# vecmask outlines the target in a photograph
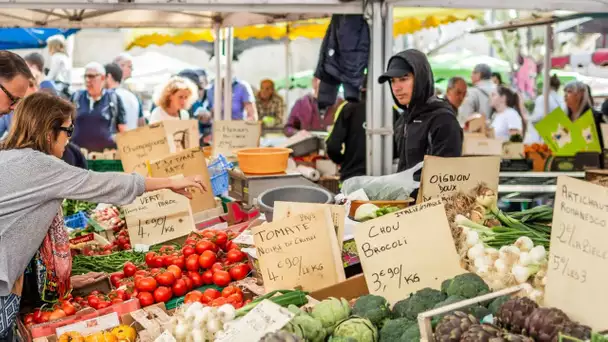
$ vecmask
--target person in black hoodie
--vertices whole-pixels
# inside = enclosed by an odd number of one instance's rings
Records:
[[[327,154],[332,161],[340,166],[340,178],[341,182],[353,177],[366,175],[366,135],[364,126],[366,121],[366,101],[365,103],[366,91],[365,86],[361,88],[360,102],[346,102],[337,109],[335,121],[331,132],[326,141]],[[367,78],[364,78],[363,86],[367,83]]]
[[[454,111],[451,105],[434,95],[434,82],[432,70],[425,54],[415,49],[410,49],[401,52],[390,58],[386,72],[377,79],[381,83],[390,82],[392,94],[395,102],[404,112],[395,124],[394,132],[399,159],[398,172],[409,169],[424,160],[425,155],[445,157],[460,157],[462,152],[463,132],[458,122]],[[415,176],[418,181],[420,171]]]

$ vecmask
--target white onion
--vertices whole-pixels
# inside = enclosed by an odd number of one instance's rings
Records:
[[[495,248],[489,247],[484,249],[484,253],[490,258],[492,262],[499,258],[499,251]]]
[[[218,308],[217,312],[219,317],[222,322],[227,322],[231,321],[235,318],[236,314],[236,309],[230,304],[225,304]]]
[[[526,282],[530,276],[530,271],[527,267],[520,265],[515,265],[512,269],[511,273],[512,273],[518,283],[521,284]]]
[[[470,260],[473,260],[479,257],[479,256],[483,256],[484,250],[484,248],[483,244],[479,243],[469,249],[467,255]]]
[[[207,321],[207,331],[210,333],[214,334],[221,330],[222,326],[218,318],[212,318]]]
[[[175,328],[175,336],[176,338],[181,340],[185,339],[188,334],[189,330],[189,326],[182,321],[179,321]]]
[[[206,332],[202,330],[199,328],[195,328],[191,331],[190,336],[192,337],[192,341],[195,342],[205,342],[206,340]]]
[[[540,263],[545,260],[547,254],[544,246],[540,245],[533,247],[530,251],[530,256],[532,260],[533,263]]]
[[[466,242],[468,247],[472,247],[478,243],[479,241],[479,234],[475,231],[471,230],[466,233]]]
[[[504,261],[504,260],[499,258],[494,262],[494,266],[497,270],[499,274],[506,274],[507,272],[507,266]]]
[[[528,252],[521,252],[518,263],[523,266],[527,266],[531,264],[533,260]]]
[[[534,245],[533,241],[528,237],[526,236],[522,236],[518,238],[514,244],[516,247],[522,251],[527,252],[531,250],[534,246]]]

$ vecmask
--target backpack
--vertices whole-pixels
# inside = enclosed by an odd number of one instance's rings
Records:
[[[115,91],[109,91],[110,101],[109,105],[110,115],[110,125],[111,133],[114,134],[118,132],[117,126],[118,104],[118,96]],[[79,100],[82,95],[85,91],[81,91],[73,92],[72,101],[70,101],[78,107]]]

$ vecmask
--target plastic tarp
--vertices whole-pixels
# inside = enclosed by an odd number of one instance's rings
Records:
[[[427,28],[431,28],[457,21],[483,16],[483,11],[476,10],[433,8],[395,8],[394,13],[394,19],[393,32],[395,36],[412,33]],[[241,40],[254,39],[272,39],[276,40],[286,38],[292,40],[297,38],[316,39],[322,39],[329,24],[329,19],[309,20],[268,25],[259,25],[234,28],[234,37]],[[214,41],[213,31],[209,29],[165,29],[161,30],[149,28],[147,29],[131,29],[125,46],[127,50],[135,46],[146,47],[150,45],[177,44],[182,44],[186,42]]]
[[[64,29],[42,28],[5,28],[0,30],[0,50],[35,48],[41,48],[46,46],[46,41],[49,37],[60,34],[67,37],[77,32],[79,29]]]

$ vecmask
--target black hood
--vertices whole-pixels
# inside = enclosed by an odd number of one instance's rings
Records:
[[[392,94],[395,104],[400,108],[404,110],[408,113],[408,121],[425,113],[442,109],[452,110],[450,105],[446,102],[439,99],[435,96],[434,78],[431,67],[425,54],[418,50],[413,49],[409,49],[394,55],[389,61],[388,65],[392,59],[398,58],[407,62],[413,68],[414,82],[414,87],[412,97],[409,105],[405,106],[400,104],[394,94]]]

